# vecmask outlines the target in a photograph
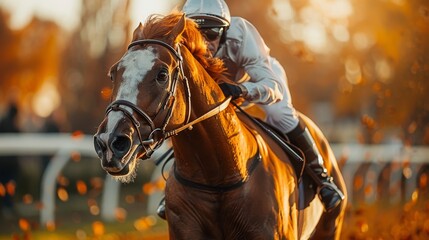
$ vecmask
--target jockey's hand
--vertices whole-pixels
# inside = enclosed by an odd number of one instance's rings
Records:
[[[241,88],[237,85],[226,83],[220,83],[219,86],[226,97],[232,96],[232,100],[234,100],[243,96],[243,92]]]

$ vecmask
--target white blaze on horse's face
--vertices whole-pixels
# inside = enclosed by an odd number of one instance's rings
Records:
[[[123,57],[118,65],[117,70],[123,69],[122,81],[118,88],[118,92],[115,99],[113,101],[121,99],[126,100],[136,105],[139,91],[138,86],[143,80],[148,72],[152,69],[155,64],[155,60],[158,56],[154,51],[152,47],[148,47],[148,48],[141,50],[128,51]],[[123,113],[120,111],[111,111],[109,115],[107,126],[107,133],[114,131],[115,126],[123,116]],[[131,111],[127,106],[126,108]]]

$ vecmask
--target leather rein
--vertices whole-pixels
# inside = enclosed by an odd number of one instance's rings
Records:
[[[179,63],[175,69],[170,88],[167,95],[163,101],[162,100],[163,105],[156,114],[155,118],[163,109],[168,111],[161,127],[157,127],[149,115],[135,104],[126,100],[120,99],[112,102],[106,109],[106,116],[112,111],[120,111],[131,121],[135,128],[140,142],[140,146],[144,148],[146,152],[144,159],[148,159],[158,147],[160,147],[165,140],[170,137],[176,135],[180,132],[186,129],[192,130],[193,125],[205,120],[216,115],[225,109],[229,104],[231,98],[228,98],[223,102],[208,112],[190,122],[191,108],[191,94],[187,77],[184,75],[183,66],[183,59],[180,53],[180,48],[175,49],[170,45],[162,41],[154,39],[145,39],[131,42],[128,48],[128,50],[134,46],[141,45],[153,44],[162,46],[172,53]],[[187,107],[186,120],[184,125],[178,128],[168,131],[166,129],[172,115],[176,100],[175,96],[179,77],[183,80],[185,88],[185,92],[187,103]],[[134,114],[150,126],[151,132],[146,138],[143,138],[140,129],[142,123],[135,118]],[[132,108],[133,112],[128,111],[125,107]]]

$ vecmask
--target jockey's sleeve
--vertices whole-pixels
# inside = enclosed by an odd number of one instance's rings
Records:
[[[247,93],[244,97],[247,101],[262,104],[272,104],[282,100],[284,90],[280,84],[278,84],[280,78],[274,72],[271,67],[269,59],[269,48],[267,47],[259,33],[253,25],[244,19],[240,18],[241,22],[237,25],[242,28],[242,39],[239,51],[235,52],[237,53],[236,59],[237,63],[243,67],[250,79],[242,84],[247,90]]]

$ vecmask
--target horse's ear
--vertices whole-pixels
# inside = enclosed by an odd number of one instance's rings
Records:
[[[171,43],[170,44],[174,45],[178,40],[181,36],[185,29],[185,14],[183,14],[176,25],[175,26],[172,30],[172,31],[167,40]]]
[[[143,26],[141,22],[140,22],[138,27],[134,30],[133,34],[133,38],[132,40],[134,41],[139,39],[143,39]]]

